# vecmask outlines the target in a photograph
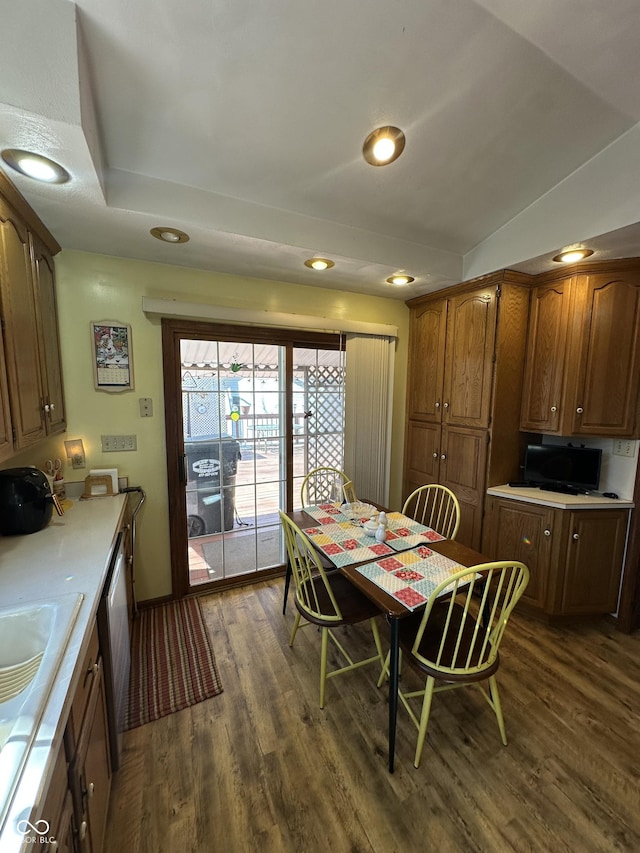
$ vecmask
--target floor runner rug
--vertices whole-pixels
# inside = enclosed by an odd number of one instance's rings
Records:
[[[200,702],[223,692],[213,652],[198,598],[187,598],[178,601],[140,610],[133,628],[129,708],[124,728],[132,729]]]

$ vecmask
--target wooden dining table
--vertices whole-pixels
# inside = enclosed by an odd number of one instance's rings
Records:
[[[398,701],[399,667],[400,650],[399,639],[399,623],[401,619],[424,608],[409,609],[358,570],[363,566],[375,562],[376,558],[360,563],[337,567],[323,554],[319,551],[324,566],[338,571],[368,598],[375,603],[386,617],[390,628],[389,640],[390,644],[388,737],[388,765],[390,773],[394,772],[396,728]],[[430,549],[450,559],[464,567],[469,567],[489,561],[482,553],[454,540],[442,540],[428,543]],[[302,530],[317,527],[318,523],[314,518],[303,510],[287,512],[287,516]],[[315,547],[313,540],[309,537],[309,541]]]

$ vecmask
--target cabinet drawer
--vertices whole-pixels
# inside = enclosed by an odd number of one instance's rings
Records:
[[[99,658],[99,644],[97,626],[93,630],[87,651],[82,666],[80,680],[73,701],[65,734],[67,756],[70,762],[75,754],[92,687],[98,674]]]

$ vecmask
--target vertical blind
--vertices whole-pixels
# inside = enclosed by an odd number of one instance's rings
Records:
[[[389,495],[391,431],[395,341],[393,337],[347,334],[346,343],[345,422],[345,462],[344,469],[353,480],[359,497],[372,500],[383,505],[388,505]]]

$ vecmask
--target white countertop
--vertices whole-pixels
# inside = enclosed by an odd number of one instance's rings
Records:
[[[563,509],[630,509],[634,507],[634,501],[622,498],[615,499],[594,495],[571,495],[544,490],[537,487],[513,487],[506,485],[490,487],[486,493],[498,497]]]
[[[108,567],[109,558],[120,524],[127,495],[118,495],[83,501],[75,500],[62,518],[55,514],[47,527],[36,533],[19,536],[0,536],[0,607],[50,599],[70,593],[82,593],[83,600],[40,722],[37,734],[23,770],[6,819],[0,831],[0,850],[4,853],[15,853],[26,848],[24,837],[17,829],[18,821],[29,818],[33,805],[42,801],[44,787],[62,738],[79,674],[75,672],[78,661],[86,653]],[[36,813],[33,818],[46,820],[47,816]]]

